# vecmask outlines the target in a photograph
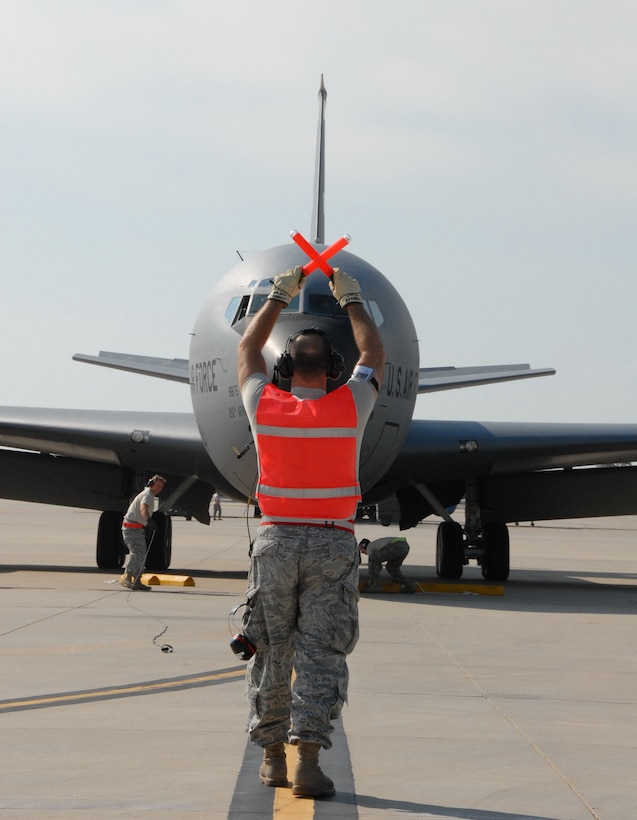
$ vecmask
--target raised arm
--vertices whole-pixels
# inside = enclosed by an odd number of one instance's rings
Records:
[[[248,377],[255,373],[266,373],[266,363],[262,351],[282,310],[285,306],[284,302],[268,299],[256,314],[240,340],[238,348],[238,383],[240,389]]]
[[[290,270],[275,277],[272,290],[264,304],[256,314],[241,338],[238,349],[238,382],[240,389],[248,377],[254,373],[266,373],[266,365],[262,351],[282,310],[299,291],[303,285],[304,278],[301,266],[297,266],[294,270]]]
[[[368,367],[376,371],[377,384],[381,385],[385,360],[385,352],[381,336],[374,322],[364,308],[360,294],[360,286],[356,279],[335,268],[330,283],[330,287],[334,296],[342,307],[347,313],[351,323],[355,341],[360,355],[357,365]]]
[[[351,323],[355,341],[360,354],[357,364],[371,368],[376,371],[378,384],[382,383],[385,360],[385,353],[383,343],[378,329],[362,304],[351,303],[344,308],[348,314]]]

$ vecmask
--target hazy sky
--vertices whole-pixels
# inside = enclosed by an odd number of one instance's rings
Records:
[[[350,232],[351,250],[381,270],[403,294],[415,318],[423,366],[524,362],[557,368],[557,376],[523,383],[453,391],[418,400],[417,417],[488,420],[637,421],[637,353],[634,328],[637,305],[637,4],[632,0],[393,0],[278,0],[225,3],[196,0],[3,0],[0,9],[0,404],[82,408],[190,410],[188,386],[73,363],[72,353],[104,350],[186,358],[195,318],[210,287],[243,255],[288,241],[289,229],[310,230],[319,80],[323,72],[327,91],[326,242]]]

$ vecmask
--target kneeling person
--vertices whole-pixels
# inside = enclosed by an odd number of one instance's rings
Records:
[[[402,572],[401,567],[410,550],[409,545],[405,537],[386,537],[372,541],[363,538],[359,543],[360,552],[368,556],[368,579],[365,589],[369,590],[377,587],[383,563],[393,580],[400,584],[402,592],[415,592],[415,587]]]

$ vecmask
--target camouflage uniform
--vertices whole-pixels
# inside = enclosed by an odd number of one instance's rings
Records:
[[[142,573],[147,552],[147,546],[144,529],[138,529],[122,528],[123,541],[130,555],[126,568],[126,572],[136,578]]]
[[[409,584],[408,580],[400,568],[410,549],[405,537],[387,537],[371,541],[366,547],[368,559],[368,570],[369,584],[376,584],[382,568],[382,564],[386,562],[386,569],[393,579],[401,584]]]
[[[265,511],[253,547],[247,590],[248,608],[243,621],[243,632],[256,647],[257,652],[249,661],[246,678],[246,694],[250,709],[249,728],[251,740],[263,748],[282,741],[315,743],[327,749],[331,747],[332,720],[338,718],[347,699],[348,673],[346,657],[354,648],[358,639],[358,586],[359,552],[352,521],[336,521],[327,526],[308,520],[286,524],[270,523]],[[358,419],[356,465],[358,461],[364,428],[376,400],[376,392],[370,384],[351,378],[348,382],[356,404]],[[266,374],[250,375],[242,388],[242,397],[252,429],[257,429],[256,412],[260,396],[269,380]],[[295,388],[291,391],[301,399],[311,400],[324,392],[308,388]]]
[[[250,708],[249,729],[252,742],[264,747],[283,740],[295,744],[300,740],[319,744],[326,749],[331,747],[332,720],[338,718],[347,699],[348,673],[346,658],[358,641],[358,550],[354,534],[337,528],[297,525],[261,526],[254,544],[248,583],[248,607],[243,624],[245,633],[258,649],[247,666],[246,693]],[[291,686],[292,669],[297,674]]]
[[[130,528],[122,526],[122,535],[124,543],[130,555],[125,571],[136,578],[140,575],[144,567],[147,551],[147,544],[143,528]],[[148,523],[141,512],[141,505],[145,504],[152,512],[154,508],[155,498],[150,488],[146,487],[133,499],[124,517],[124,521],[144,525]]]

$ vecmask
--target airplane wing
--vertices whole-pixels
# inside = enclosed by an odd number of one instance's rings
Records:
[[[175,358],[171,359],[120,353],[105,351],[100,351],[98,356],[78,353],[73,356],[73,360],[119,370],[141,374],[183,383],[189,383],[188,360]]]
[[[556,374],[553,368],[531,369],[529,364],[512,364],[488,366],[420,368],[418,390],[419,394],[539,377]],[[97,356],[78,353],[73,356],[73,360],[96,365],[184,383],[189,383],[188,359],[170,359],[119,353],[101,350]]]
[[[369,495],[372,501],[395,494],[400,503],[400,529],[413,526],[424,517],[456,503],[473,492],[481,499],[481,520],[504,522],[637,514],[637,468],[630,463],[637,460],[637,424],[514,423],[496,422],[413,420],[404,444],[391,467]]]
[[[158,472],[168,477],[167,494],[188,485],[178,503],[204,524],[209,522],[208,508],[213,486],[223,487],[225,483],[214,467],[205,449],[193,416],[185,413],[90,411],[14,407],[0,407],[0,449],[0,475],[0,497],[98,510],[125,510],[131,496],[150,472]]]
[[[468,367],[451,367],[419,368],[419,374],[418,393],[421,394],[467,387],[553,375],[557,372],[553,368],[531,369],[529,364],[513,364],[509,365],[503,365]]]

